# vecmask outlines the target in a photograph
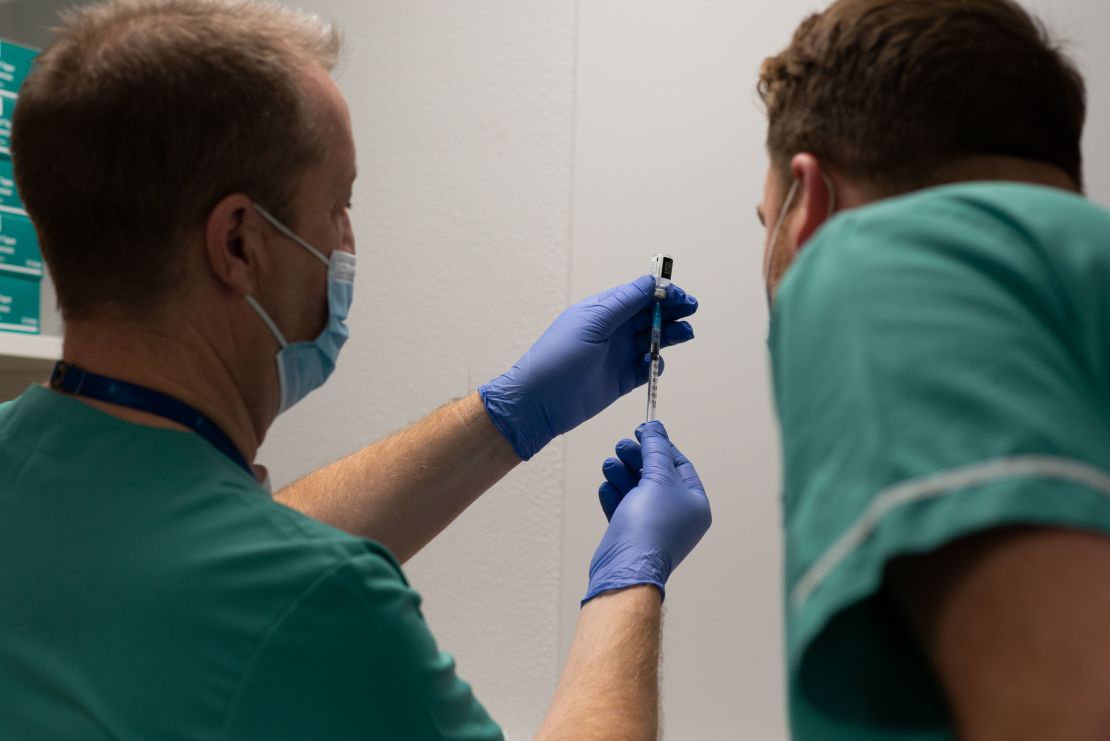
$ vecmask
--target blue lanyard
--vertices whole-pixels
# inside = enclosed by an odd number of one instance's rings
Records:
[[[50,387],[56,390],[149,413],[173,421],[194,431],[247,472],[254,479],[253,472],[244,457],[224,432],[206,416],[189,405],[164,393],[138,385],[90,372],[63,361],[58,361],[53,368],[50,379]]]

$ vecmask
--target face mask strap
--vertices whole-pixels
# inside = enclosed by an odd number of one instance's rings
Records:
[[[354,254],[337,249],[333,251],[330,260],[257,204],[251,205],[281,234],[304,248],[319,259],[327,269],[328,320],[320,334],[312,341],[300,341],[289,345],[274,321],[253,296],[247,295],[245,299],[267,326],[281,347],[275,357],[279,386],[279,395],[277,413],[281,414],[327,380],[335,366],[340,349],[348,337],[348,330],[344,323],[351,303],[356,260]]]
[[[326,266],[329,262],[328,258],[315,248],[309,244],[294,232],[273,216],[264,208],[256,204],[251,203],[255,210],[261,215],[279,232],[305,249],[317,258]]]
[[[279,344],[282,349],[289,346],[276,324],[254,297],[246,294],[245,299],[249,305],[253,308],[271,332]]]
[[[832,217],[836,211],[837,201],[837,196],[834,184],[831,179],[823,170],[821,174],[830,195],[830,200],[827,217],[828,218]]]
[[[790,209],[798,188],[799,181],[795,179],[792,183],[790,188],[784,201],[771,236],[771,240],[767,250],[763,268],[764,276],[768,289],[768,295],[770,292],[770,272],[774,255],[777,245],[778,238]]]
[[[792,183],[784,202],[772,234],[770,245],[766,252],[764,267],[764,275],[767,288],[769,306],[771,302],[770,273],[773,260],[773,256],[777,246],[777,241],[798,189],[799,182],[796,178]],[[831,218],[835,213],[837,206],[837,196],[834,184],[829,176],[822,171],[821,176],[829,192],[829,205],[827,218]]]

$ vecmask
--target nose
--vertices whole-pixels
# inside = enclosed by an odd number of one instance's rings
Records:
[[[343,223],[344,234],[343,237],[343,248],[353,254],[357,254],[356,245],[356,240],[351,221],[349,212],[344,212]]]

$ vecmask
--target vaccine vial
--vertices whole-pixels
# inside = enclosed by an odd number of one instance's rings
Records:
[[[655,300],[660,301],[664,299],[666,295],[666,289],[671,283],[673,264],[673,257],[660,253],[655,255],[651,259],[651,268],[650,272],[655,280],[655,289],[654,296]]]

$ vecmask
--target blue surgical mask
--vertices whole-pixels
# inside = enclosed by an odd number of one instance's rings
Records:
[[[350,333],[345,323],[353,297],[353,283],[356,265],[356,255],[340,250],[333,250],[329,259],[260,206],[254,205],[255,209],[280,233],[308,251],[327,268],[328,320],[322,332],[312,341],[287,342],[277,325],[252,295],[246,295],[246,300],[267,326],[279,344],[276,361],[279,384],[279,398],[278,415],[287,410],[314,390],[322,386],[334,370],[340,350]]]

